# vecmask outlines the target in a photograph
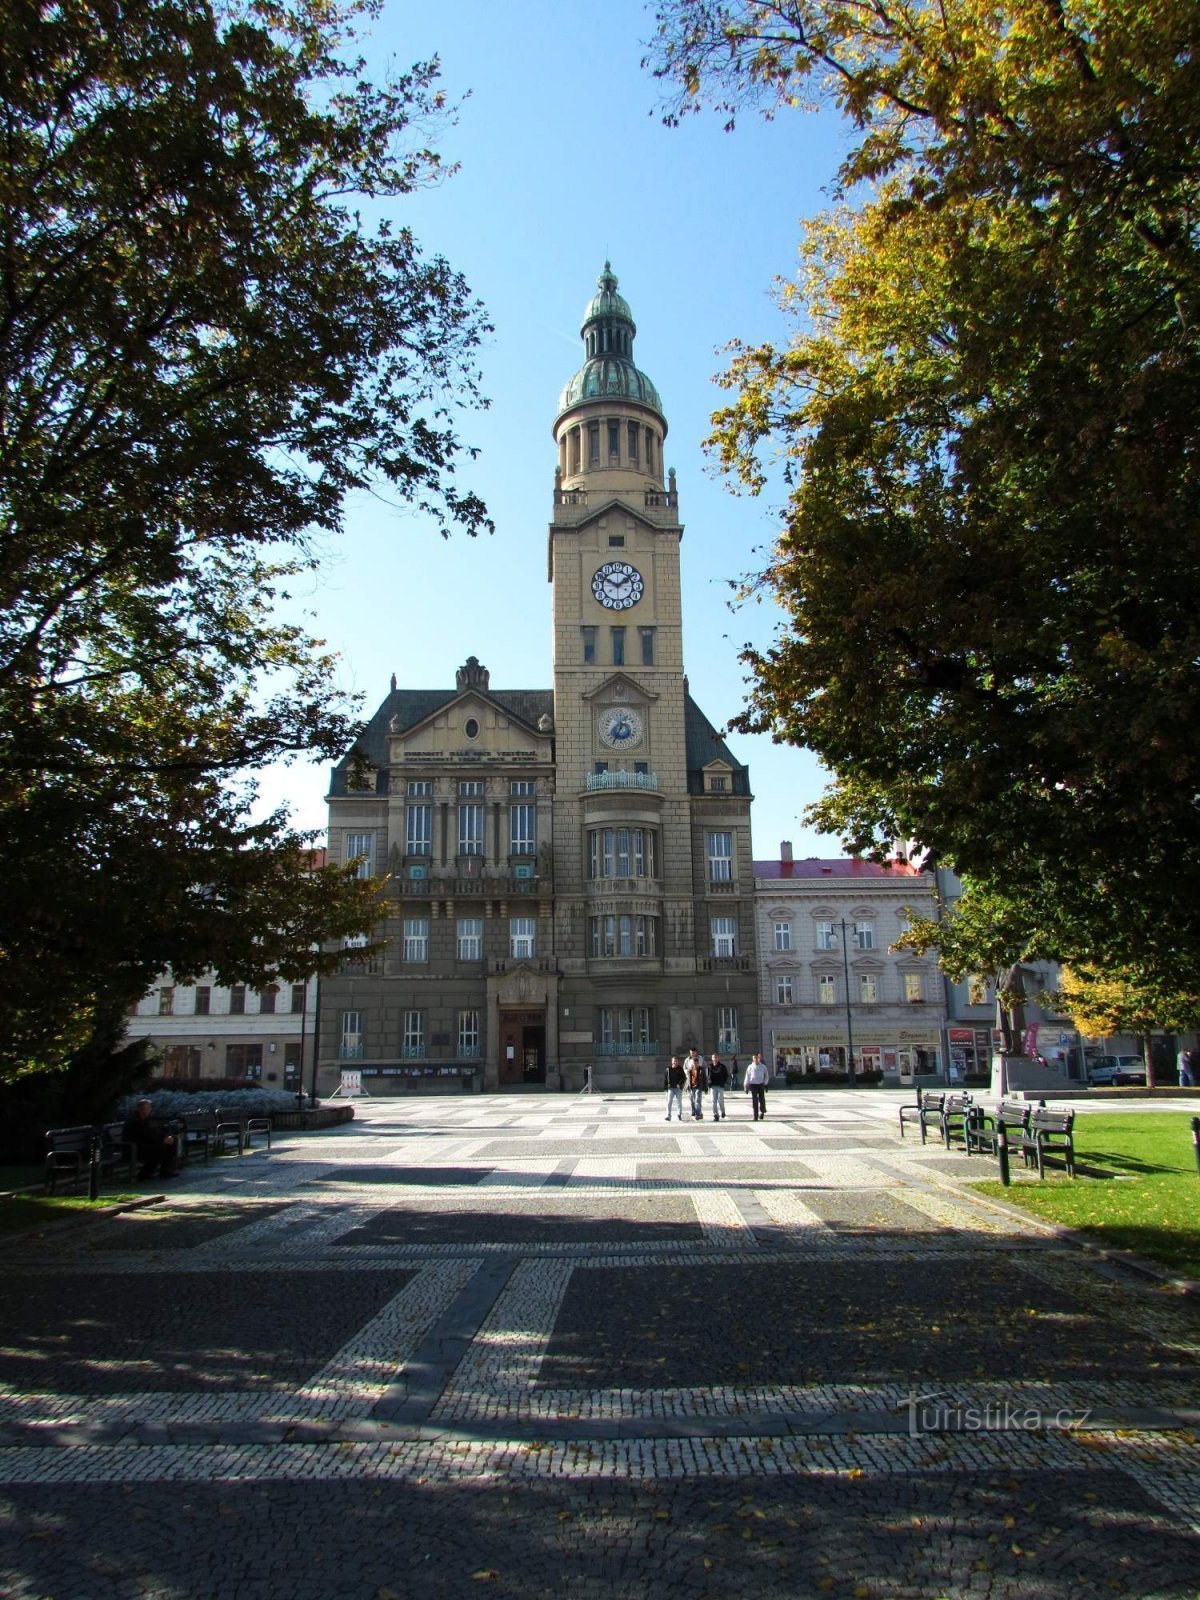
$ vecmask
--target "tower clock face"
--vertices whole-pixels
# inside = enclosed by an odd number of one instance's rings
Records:
[[[629,563],[612,561],[599,567],[592,579],[592,593],[601,605],[612,610],[623,610],[631,608],[639,602],[644,592],[644,581],[637,569]]]
[[[598,729],[599,741],[608,749],[626,749],[640,746],[644,736],[644,725],[641,713],[629,707],[618,706],[607,709],[600,714]]]

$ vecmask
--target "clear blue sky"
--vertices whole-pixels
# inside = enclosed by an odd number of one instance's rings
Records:
[[[456,177],[395,207],[393,215],[464,274],[496,328],[480,359],[491,410],[463,415],[459,431],[481,451],[468,479],[489,505],[497,530],[489,539],[441,538],[429,522],[363,497],[349,508],[347,537],[330,547],[308,600],[316,630],[341,657],[341,686],[363,693],[368,715],[388,691],[391,674],[410,687],[449,687],[467,654],[479,655],[497,688],[550,687],[550,597],[545,558],[555,459],[551,430],[560,389],[581,363],[580,317],[607,256],[639,326],[634,356],[660,391],[669,426],[665,461],[677,471],[681,506],[685,661],[693,695],[715,725],[721,726],[742,707],[744,670],[736,657],[743,642],[766,643],[776,620],[769,607],[728,610],[729,582],[758,567],[777,526],[772,503],[733,496],[713,475],[700,447],[721,394],[713,382],[726,341],[785,337],[772,280],[794,270],[800,218],[821,210],[847,135],[834,118],[794,112],[771,124],[749,114],[730,135],[710,112],[667,130],[657,114],[657,84],[639,66],[653,18],[638,0],[609,0],[603,7],[572,0],[462,0],[448,9],[391,2],[376,23],[365,52],[376,66],[439,55],[449,98],[467,96],[457,122],[433,140],[445,158],[462,164]],[[763,739],[734,735],[729,744],[751,767],[755,855],[776,856],[781,838],[794,840],[798,854],[840,854],[838,841],[801,828],[799,815],[824,786],[814,758]],[[327,767],[298,766],[265,775],[262,799],[287,802],[301,827],[324,827]]]

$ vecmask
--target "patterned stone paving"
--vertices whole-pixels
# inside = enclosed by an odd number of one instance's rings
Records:
[[[354,1125],[188,1171],[158,1206],[0,1250],[0,1587],[13,1600],[373,1600],[477,1594],[727,1597],[1127,1596],[1196,1600],[1200,1593],[1200,1317],[1194,1304],[1082,1254],[1036,1225],[972,1199],[959,1180],[987,1174],[982,1163],[895,1136],[895,1099],[876,1091],[770,1096],[769,1134],[733,1094],[728,1121],[663,1125],[661,1098],[532,1096],[360,1103]]]

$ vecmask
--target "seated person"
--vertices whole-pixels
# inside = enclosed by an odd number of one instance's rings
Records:
[[[139,1181],[157,1176],[170,1177],[176,1174],[177,1150],[175,1137],[152,1118],[152,1105],[149,1099],[141,1099],[137,1103],[131,1116],[126,1120],[123,1131],[125,1139],[134,1146],[140,1162],[138,1174]]]

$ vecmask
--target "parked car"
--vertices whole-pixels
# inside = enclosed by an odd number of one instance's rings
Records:
[[[1145,1063],[1141,1056],[1132,1054],[1106,1054],[1088,1062],[1089,1083],[1094,1086],[1144,1085],[1146,1081]]]

